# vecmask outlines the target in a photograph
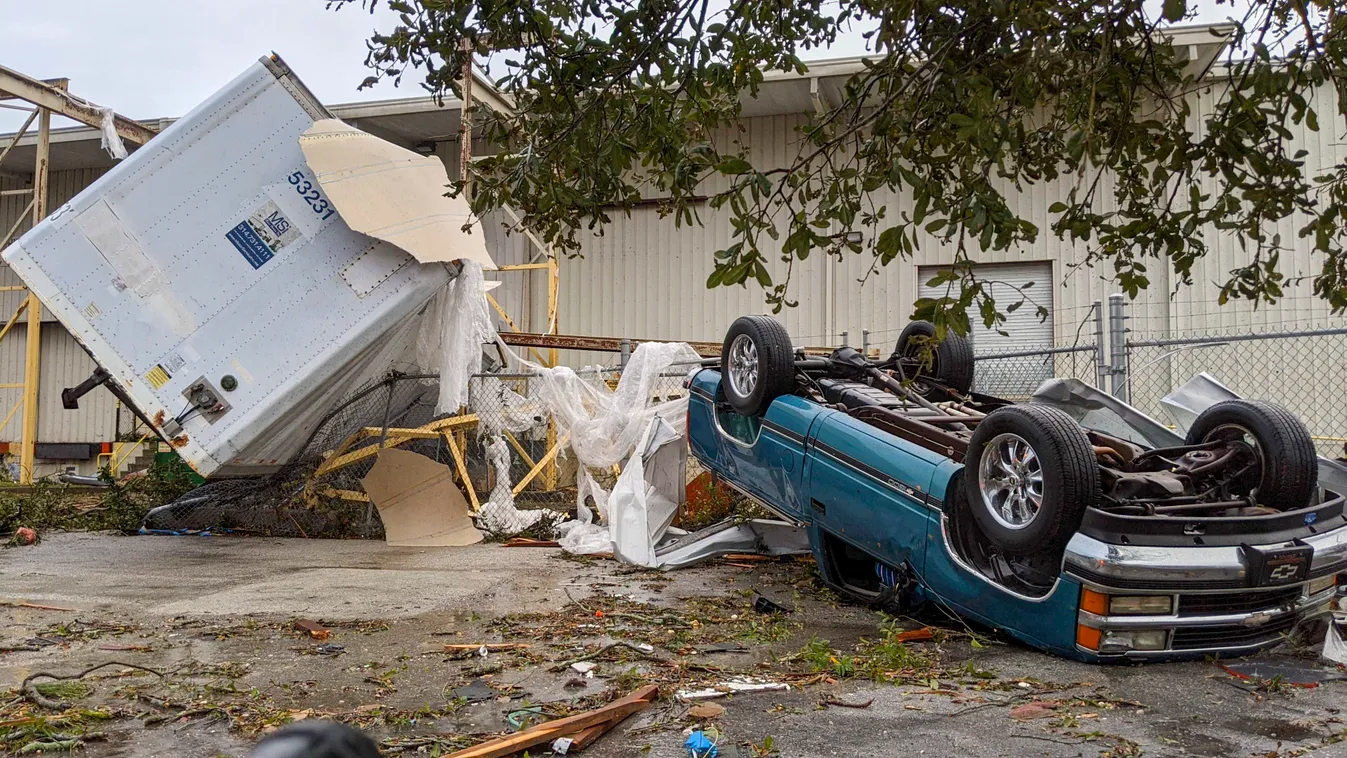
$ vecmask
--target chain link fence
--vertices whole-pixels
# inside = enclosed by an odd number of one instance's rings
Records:
[[[1347,328],[1257,333],[1201,333],[1178,336],[1128,335],[1124,380],[1130,403],[1161,421],[1170,421],[1159,400],[1200,372],[1207,372],[1244,398],[1275,402],[1289,409],[1307,425],[1321,456],[1336,457],[1343,455],[1347,428]]]
[[[1054,377],[1073,377],[1109,391],[1164,423],[1173,423],[1160,401],[1163,397],[1204,371],[1243,397],[1274,402],[1288,408],[1306,424],[1321,455],[1328,457],[1344,456],[1347,435],[1347,327],[1265,330],[1224,329],[1183,333],[1127,329],[1126,302],[1120,297],[1110,298],[1108,317],[1108,351],[1095,344],[1033,348],[1012,352],[976,355],[974,390],[1016,401],[1026,401],[1043,380]],[[1101,322],[1096,333],[1102,337],[1104,330]]]
[[[1025,401],[1044,380],[1055,377],[1074,377],[1092,384],[1097,383],[1099,358],[1096,346],[1092,344],[1061,347],[1049,347],[1011,352],[975,355],[974,391],[1019,402]]]

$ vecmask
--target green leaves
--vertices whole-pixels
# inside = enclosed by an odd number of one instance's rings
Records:
[[[1338,313],[1347,309],[1347,164],[1305,150],[1341,137],[1343,113],[1322,111],[1325,138],[1302,139],[1322,128],[1316,108],[1338,87],[1347,101],[1347,38],[1323,1],[1266,0],[1236,26],[1226,63],[1236,87],[1217,86],[1220,98],[1193,93],[1187,49],[1176,50],[1154,24],[1191,17],[1188,0],[1164,0],[1157,6],[1099,0],[1025,0],[1012,4],[982,0],[711,3],[700,0],[491,0],[360,0],[368,9],[383,3],[405,17],[370,40],[372,82],[424,70],[433,95],[450,94],[467,58],[465,41],[516,104],[515,113],[475,112],[493,150],[473,162],[471,204],[481,214],[508,204],[524,213],[530,232],[567,254],[578,255],[617,219],[644,212],[651,197],[677,226],[714,223],[730,229],[722,251],[707,250],[708,287],[755,284],[775,310],[791,306],[792,264],[820,254],[888,265],[921,252],[952,263],[947,297],[920,301],[916,311],[942,328],[966,331],[970,311],[992,328],[1033,300],[1023,293],[999,304],[971,273],[971,263],[1034,249],[1041,228],[1069,244],[1099,274],[1135,295],[1170,269],[1173,282],[1189,283],[1211,240],[1231,235],[1245,251],[1222,283],[1222,297],[1270,302],[1286,288],[1278,229],[1294,219],[1301,246],[1315,249],[1314,291]],[[817,57],[854,28],[871,29],[875,51],[850,75],[808,65],[801,56]],[[807,75],[821,76],[812,94]]]

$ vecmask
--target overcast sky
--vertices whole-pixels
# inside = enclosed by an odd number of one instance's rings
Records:
[[[417,79],[405,81],[399,89],[385,82],[370,90],[356,90],[368,73],[363,64],[366,40],[376,26],[386,30],[394,24],[386,9],[375,17],[355,6],[328,11],[323,0],[0,0],[0,64],[39,78],[69,77],[72,93],[136,119],[181,116],[262,56],[277,51],[326,104],[424,95]],[[853,37],[816,57],[840,57],[864,53],[863,41]],[[1220,21],[1229,15],[1229,5],[1215,6],[1216,0],[1198,0],[1205,6],[1202,21]],[[0,108],[0,132],[16,130],[27,114]]]

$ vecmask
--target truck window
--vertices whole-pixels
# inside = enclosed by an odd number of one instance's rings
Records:
[[[745,416],[737,413],[726,403],[716,403],[717,423],[723,433],[746,445],[752,445],[756,442],[761,426],[761,420],[755,416]]]

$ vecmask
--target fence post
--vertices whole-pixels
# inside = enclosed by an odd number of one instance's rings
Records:
[[[868,353],[870,332],[868,329],[862,329],[862,345],[861,354],[868,357]]]
[[[621,370],[625,371],[631,355],[632,345],[631,340],[625,338],[620,341],[620,366]]]
[[[842,331],[840,337],[841,335],[841,347],[848,347],[848,331]]]
[[[1124,296],[1120,294],[1113,294],[1108,297],[1109,305],[1109,325],[1111,394],[1123,402],[1129,402],[1127,379],[1128,370],[1127,361]]]
[[[1107,358],[1105,336],[1103,305],[1102,300],[1094,300],[1093,305],[1093,315],[1095,330],[1095,359],[1097,375],[1097,381],[1096,386],[1103,390],[1107,391],[1107,386],[1110,369]]]

